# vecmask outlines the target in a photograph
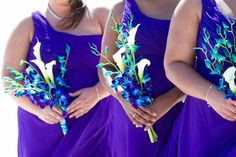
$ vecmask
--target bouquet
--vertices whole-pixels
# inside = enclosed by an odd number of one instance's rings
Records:
[[[223,22],[221,25],[217,25],[216,29],[217,37],[219,38],[214,38],[215,42],[215,44],[211,43],[209,39],[211,39],[211,36],[209,32],[205,27],[203,31],[204,35],[203,37],[204,39],[204,43],[201,43],[201,47],[194,48],[200,50],[205,56],[205,64],[208,69],[210,69],[210,74],[219,76],[219,84],[218,88],[220,91],[224,91],[226,95],[225,98],[228,99],[228,98],[235,99],[236,91],[236,37],[234,33],[234,29],[235,21],[232,19],[228,19],[229,25]]]
[[[112,16],[114,23],[110,28],[118,34],[116,45],[119,49],[113,56],[115,64],[110,61],[108,57],[108,48],[106,46],[105,55],[101,54],[97,49],[96,45],[92,44],[90,45],[91,49],[91,52],[95,55],[103,57],[107,60],[107,63],[101,63],[97,65],[97,68],[102,68],[108,65],[112,66],[116,71],[112,71],[106,70],[105,75],[107,77],[112,77],[112,82],[111,87],[115,89],[121,93],[123,98],[128,102],[130,102],[135,108],[142,107],[147,107],[152,104],[152,85],[150,77],[144,67],[151,65],[150,60],[143,58],[136,59],[135,53],[139,46],[135,44],[135,39],[136,33],[140,25],[140,23],[134,27],[132,26],[133,16],[131,16],[129,24],[129,32],[123,31],[123,26],[115,21],[114,17]],[[157,135],[152,127],[148,129],[148,133],[150,138],[151,143],[157,142]]]
[[[54,76],[53,71],[53,67],[57,62],[54,60],[48,63],[44,63],[41,58],[40,51],[41,44],[37,39],[37,42],[33,49],[33,53],[35,57],[35,59],[28,62],[24,60],[20,60],[20,66],[27,65],[27,68],[21,72],[16,71],[11,66],[6,66],[10,73],[14,75],[14,78],[6,77],[2,80],[9,84],[9,87],[7,87],[3,90],[7,93],[14,94],[16,97],[25,96],[29,98],[33,104],[40,106],[42,108],[49,105],[52,109],[53,106],[59,107],[63,112],[63,116],[65,117],[67,116],[66,109],[68,105],[67,98],[62,88],[68,88],[64,80],[64,76],[67,70],[66,66],[70,51],[70,47],[66,44],[66,56],[58,56],[58,60],[60,64],[60,73],[58,76]],[[66,135],[68,131],[67,126],[65,121],[60,123],[63,134]],[[32,65],[33,62],[36,66],[36,67]]]

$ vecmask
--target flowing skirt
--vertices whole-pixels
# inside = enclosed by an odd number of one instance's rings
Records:
[[[110,146],[110,140],[111,136],[110,134],[112,126],[111,116],[112,110],[112,105],[110,105],[111,96],[99,102],[96,106],[85,115],[77,119],[67,119],[68,128],[69,130],[67,135],[63,136],[61,129],[59,124],[49,125],[42,121],[37,117],[26,111],[20,108],[18,110],[18,129],[19,133],[18,142],[18,156],[21,157],[111,157]]]
[[[185,103],[182,111],[175,124],[170,138],[168,144],[166,148],[166,157],[198,157],[236,157],[236,122],[231,122],[224,119],[208,106],[206,102],[193,97],[188,96]]]

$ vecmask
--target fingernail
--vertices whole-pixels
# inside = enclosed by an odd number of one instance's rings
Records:
[[[154,123],[156,119],[153,118],[152,120]]]
[[[138,125],[134,125],[136,126],[137,129],[138,127]]]
[[[148,126],[151,126],[150,122],[149,124],[148,122]]]
[[[153,116],[157,116],[156,112],[155,114],[154,112]]]

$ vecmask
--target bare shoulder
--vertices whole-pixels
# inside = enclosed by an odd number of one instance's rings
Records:
[[[186,15],[197,15],[197,16],[200,20],[201,16],[202,10],[202,0],[180,0],[180,1],[175,11],[175,12],[179,12]]]
[[[124,2],[120,2],[118,3],[117,3],[113,6],[111,10],[113,15],[117,20],[121,20],[122,14],[123,16],[124,6]]]
[[[15,28],[13,32],[13,34],[17,35],[17,36],[15,36],[16,39],[18,35],[19,39],[20,38],[23,37],[24,37],[24,39],[31,41],[32,38],[34,33],[34,25],[32,19],[32,17],[30,16],[28,17],[27,17],[20,21],[16,27]]]
[[[105,25],[109,12],[109,8],[107,7],[95,7],[97,8],[93,8],[91,13],[93,14],[91,15],[95,18],[96,18],[97,21],[103,26]]]

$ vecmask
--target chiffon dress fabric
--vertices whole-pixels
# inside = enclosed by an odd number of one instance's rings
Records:
[[[59,124],[50,125],[44,122],[34,115],[18,107],[18,156],[21,157],[110,157],[109,141],[110,141],[111,118],[110,113],[112,109],[110,103],[110,97],[107,97],[99,102],[85,115],[77,119],[73,118],[74,119],[65,118],[68,126],[68,132],[66,136],[63,135]],[[71,49],[67,65],[68,70],[65,75],[65,80],[69,88],[64,89],[65,93],[75,92],[80,89],[93,86],[98,82],[98,78],[96,65],[99,63],[99,58],[92,54],[90,51],[89,43],[93,43],[97,45],[99,50],[101,47],[101,43],[102,35],[75,35],[58,31],[54,29],[43,15],[39,11],[32,13],[32,19],[34,26],[34,34],[32,42],[30,44],[27,61],[35,59],[33,52],[33,48],[38,39],[41,43],[41,47],[40,51],[42,59],[45,63],[55,60],[57,61],[57,65],[53,67],[54,75],[60,73],[59,63],[57,59],[58,56],[66,56],[65,47],[67,44]],[[68,95],[69,103],[73,101],[75,98]]]

